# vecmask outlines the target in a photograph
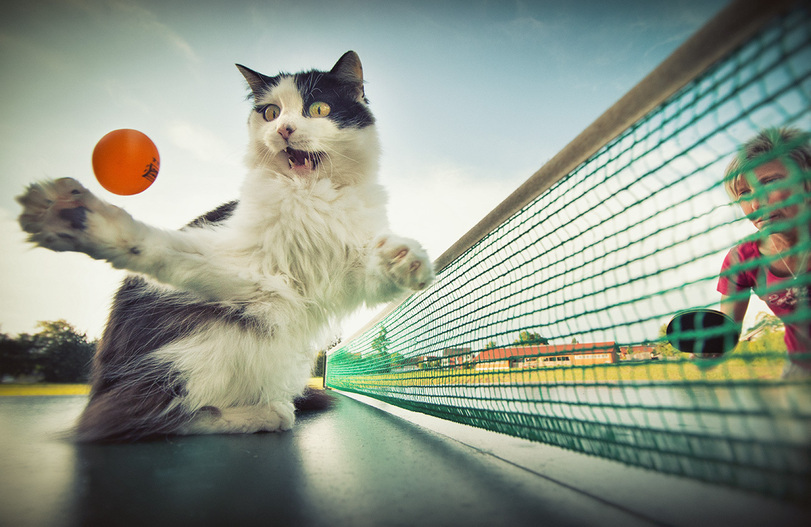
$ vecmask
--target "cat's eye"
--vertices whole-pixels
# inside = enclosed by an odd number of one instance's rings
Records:
[[[279,107],[273,104],[269,104],[264,108],[263,115],[264,119],[269,122],[274,120],[279,117],[281,111]]]
[[[315,102],[310,105],[308,112],[311,117],[324,117],[330,114],[331,109],[330,105],[324,102]]]

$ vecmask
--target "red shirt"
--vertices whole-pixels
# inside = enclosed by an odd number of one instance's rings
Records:
[[[794,361],[800,358],[794,354],[811,353],[811,320],[809,315],[803,319],[786,322],[785,318],[804,308],[803,312],[808,314],[811,301],[811,287],[793,285],[794,280],[790,278],[780,277],[773,274],[760,252],[757,242],[749,241],[741,244],[730,250],[723,263],[717,287],[721,294],[728,296],[751,288],[785,324],[785,341],[790,359]],[[730,272],[730,268],[740,266],[743,262],[764,260],[759,266]],[[811,358],[805,358],[802,365],[807,368],[811,368]],[[778,285],[785,285],[784,289]]]

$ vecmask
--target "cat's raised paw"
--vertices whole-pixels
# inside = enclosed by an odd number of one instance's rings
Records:
[[[99,199],[73,178],[61,178],[32,184],[16,199],[23,209],[18,219],[21,228],[29,234],[28,241],[40,246],[56,251],[72,251],[83,252],[95,258],[106,258],[118,252],[126,252],[127,248],[114,247],[125,238],[120,228],[130,227],[132,222],[131,217],[121,209],[106,203]]]
[[[433,266],[425,251],[416,241],[391,235],[385,235],[375,240],[375,249],[385,273],[398,285],[407,289],[420,290],[428,286],[434,279],[434,273]]]
[[[71,251],[82,250],[83,240],[83,232],[87,228],[88,201],[93,201],[91,193],[77,181],[71,177],[31,184],[23,194],[15,199],[24,208],[18,219],[21,228],[29,234],[29,241],[56,251]]]
[[[64,178],[30,185],[23,194],[15,199],[24,208],[18,220],[22,229],[29,234],[29,241],[56,251],[74,250],[76,232],[85,228],[86,210],[80,198],[85,190],[77,181],[69,178]]]

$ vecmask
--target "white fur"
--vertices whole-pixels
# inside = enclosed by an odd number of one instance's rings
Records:
[[[277,103],[282,115],[270,123],[253,111],[249,120],[248,172],[234,216],[214,227],[167,231],[138,222],[121,209],[101,201],[73,180],[64,179],[32,185],[19,200],[26,209],[19,220],[34,242],[51,249],[80,251],[153,279],[155,287],[193,292],[199,299],[241,309],[259,322],[250,332],[233,324],[215,322],[154,352],[151,359],[182,376],[187,394],[176,403],[201,416],[178,431],[187,433],[244,432],[290,428],[294,418],[292,400],[304,390],[317,345],[326,326],[365,303],[374,304],[388,300],[406,290],[423,288],[434,278],[431,263],[417,242],[388,233],[384,191],[376,182],[379,148],[374,126],[339,129],[331,120],[302,117],[302,100],[291,77],[284,79],[257,104]],[[285,147],[326,153],[314,172],[304,175],[288,165]],[[76,228],[60,217],[59,210],[86,207],[85,228]],[[282,125],[295,130],[287,142],[278,131]],[[204,412],[205,407],[216,407],[219,413]]]

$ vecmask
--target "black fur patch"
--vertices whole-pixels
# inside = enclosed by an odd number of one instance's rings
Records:
[[[361,63],[356,53],[349,51],[343,55],[330,71],[312,70],[296,74],[280,73],[274,77],[267,76],[241,65],[237,65],[249,84],[252,99],[257,102],[266,93],[279,84],[284,77],[293,77],[303,101],[303,115],[307,118],[310,105],[314,102],[324,102],[330,105],[331,111],[326,118],[332,120],[340,128],[354,127],[361,128],[374,124],[374,118],[368,107],[368,102],[364,94]],[[253,110],[262,114],[267,106],[258,104]]]
[[[333,120],[339,128],[353,127],[361,128],[374,124],[374,118],[367,105],[357,100],[358,84],[343,81],[334,74],[315,70],[295,75],[296,84],[303,98],[305,117],[311,104],[315,102],[325,102],[331,106],[331,113],[325,118]]]
[[[334,405],[335,401],[334,397],[322,389],[317,389],[308,387],[301,396],[293,400],[297,411],[304,412],[324,410],[330,408]]]
[[[234,323],[245,329],[250,329],[252,320],[242,317],[238,311],[215,303],[201,302],[188,293],[167,293],[154,290],[141,277],[131,276],[126,278],[116,295],[108,322],[94,358],[90,401],[79,422],[79,438],[86,440],[136,440],[151,436],[171,433],[192,417],[171,403],[185,393],[185,387],[176,372],[166,369],[166,364],[156,363],[150,358],[152,352],[186,336],[214,321],[224,321]]]
[[[186,228],[194,228],[217,224],[231,217],[236,209],[239,202],[235,200],[224,204],[209,212],[197,218],[186,225]]]
[[[94,357],[90,400],[78,423],[77,436],[80,441],[132,441],[159,435],[171,434],[191,419],[191,415],[173,403],[185,393],[185,386],[177,373],[166,369],[166,364],[157,364],[150,358],[153,351],[187,336],[202,327],[215,321],[235,324],[248,332],[258,327],[253,319],[244,316],[239,309],[215,303],[198,301],[192,294],[181,292],[169,293],[151,288],[144,279],[136,276],[128,276],[116,294],[108,321]],[[194,220],[187,228],[193,228],[219,223],[231,215],[237,203],[232,201]]]
[[[88,208],[81,206],[73,208],[68,208],[60,210],[58,214],[60,218],[70,223],[71,228],[79,230],[84,230]]]

